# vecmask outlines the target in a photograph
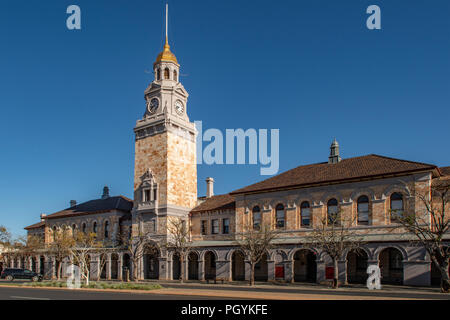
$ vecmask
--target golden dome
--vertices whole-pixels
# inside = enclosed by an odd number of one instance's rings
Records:
[[[168,43],[167,37],[166,36],[166,41],[164,46],[164,50],[158,55],[155,63],[158,63],[163,61],[166,62],[173,62],[177,64],[178,64],[176,57],[170,50],[170,46]]]

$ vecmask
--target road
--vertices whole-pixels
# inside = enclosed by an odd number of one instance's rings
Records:
[[[46,289],[34,288],[20,288],[0,287],[0,300],[216,300],[219,298],[186,295],[173,295],[138,293],[108,292],[85,291],[69,290]],[[220,298],[221,300],[227,298]]]

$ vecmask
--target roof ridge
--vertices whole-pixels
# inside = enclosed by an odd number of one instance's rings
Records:
[[[436,165],[422,162],[407,160],[396,158],[386,156],[375,154],[371,154],[371,155],[386,159],[399,161],[411,163],[415,164],[419,164],[428,166],[437,167]]]

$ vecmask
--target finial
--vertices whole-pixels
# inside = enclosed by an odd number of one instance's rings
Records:
[[[339,145],[336,139],[335,137],[330,147],[330,154],[328,163],[331,164],[339,163],[341,160],[341,158],[339,154]]]
[[[166,42],[165,45],[169,45],[168,40],[168,3],[166,3],[166,25],[165,23],[166,30],[165,28],[166,40],[165,38]]]

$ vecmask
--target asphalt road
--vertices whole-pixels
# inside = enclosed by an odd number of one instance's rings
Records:
[[[168,295],[159,294],[135,293],[111,292],[80,291],[74,290],[57,290],[33,288],[12,288],[0,287],[0,300],[225,300],[220,298],[196,296]]]

